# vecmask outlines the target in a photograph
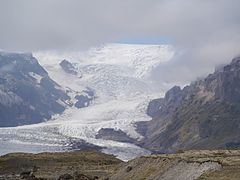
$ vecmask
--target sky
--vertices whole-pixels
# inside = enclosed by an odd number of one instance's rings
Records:
[[[61,51],[76,50],[84,50],[94,46],[98,46],[104,43],[121,42],[121,43],[170,44],[175,48],[176,55],[173,59],[157,69],[154,73],[155,78],[173,82],[191,81],[212,71],[217,64],[227,63],[234,57],[240,54],[240,0],[0,0],[0,49],[11,51],[24,51],[55,50]]]

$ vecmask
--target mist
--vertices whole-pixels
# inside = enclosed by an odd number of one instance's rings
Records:
[[[236,0],[150,0],[124,0],[120,1],[114,0],[103,0],[99,1],[89,0],[0,0],[0,48],[9,51],[38,51],[45,50],[68,51],[80,51],[85,50],[93,46],[98,46],[102,44],[118,42],[123,39],[156,37],[157,38],[162,37],[168,39],[168,44],[172,45],[175,50],[176,54],[172,60],[162,65],[153,73],[154,78],[166,81],[183,83],[191,81],[213,71],[216,65],[228,62],[240,53],[240,13],[239,9],[240,5],[240,1]]]

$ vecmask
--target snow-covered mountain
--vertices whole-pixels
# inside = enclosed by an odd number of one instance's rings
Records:
[[[97,139],[98,132],[103,129],[112,129],[115,131],[120,131],[127,136],[138,141],[141,137],[135,130],[134,122],[151,120],[146,114],[146,110],[148,103],[151,99],[162,95],[158,88],[154,87],[154,82],[150,77],[152,70],[163,63],[171,59],[174,53],[170,45],[136,45],[114,44],[109,44],[98,48],[93,48],[85,52],[70,52],[66,53],[48,52],[35,52],[34,56],[38,59],[40,64],[45,68],[51,78],[61,86],[61,90],[65,90],[71,98],[68,103],[73,105],[67,107],[62,114],[53,116],[52,120],[44,123],[34,125],[22,126],[15,128],[10,128],[0,129],[0,138],[5,137],[5,141],[11,136],[11,141],[17,141],[23,143],[33,145],[37,143],[42,145],[46,144],[50,147],[55,146],[59,146],[68,138],[82,139],[89,143],[99,146],[104,147],[103,152],[114,154],[123,159],[128,159],[143,154],[148,153],[148,151],[130,143],[124,142],[119,142],[109,139]],[[84,105],[78,106],[76,104],[85,99],[90,99]]]

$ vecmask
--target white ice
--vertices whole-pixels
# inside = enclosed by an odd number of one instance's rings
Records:
[[[0,133],[14,133],[17,137],[19,132],[23,131],[26,135],[31,137],[33,132],[38,130],[38,135],[33,137],[47,139],[50,137],[50,141],[55,136],[54,132],[58,133],[57,138],[66,137],[73,137],[82,139],[88,142],[105,148],[103,152],[113,154],[124,160],[132,159],[137,156],[149,153],[149,151],[132,144],[106,140],[96,139],[95,136],[101,128],[108,128],[119,129],[125,132],[131,137],[139,140],[143,137],[135,131],[134,122],[141,121],[147,121],[151,119],[146,114],[147,105],[150,99],[162,96],[164,92],[160,91],[154,84],[156,83],[150,77],[152,70],[163,63],[170,60],[174,54],[170,45],[137,45],[115,44],[108,44],[97,48],[93,48],[84,52],[69,52],[65,53],[51,52],[35,52],[34,56],[38,59],[40,64],[46,69],[50,77],[55,81],[65,90],[71,90],[69,94],[74,102],[75,93],[80,92],[87,88],[92,89],[95,93],[95,97],[89,107],[78,109],[74,107],[67,107],[63,114],[53,116],[51,121],[35,125],[31,125],[14,128],[4,129],[0,129]],[[65,73],[58,64],[64,59],[66,59],[73,63],[82,76],[80,77]],[[53,143],[58,144],[58,139]],[[48,139],[45,143],[49,143]]]

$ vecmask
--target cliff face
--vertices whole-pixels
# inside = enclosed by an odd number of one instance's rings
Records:
[[[63,112],[65,108],[65,101],[69,98],[64,91],[62,91],[59,85],[49,78],[48,73],[41,67],[36,59],[30,54],[11,53],[7,53],[1,52],[0,55],[0,121],[0,127],[7,126],[14,126],[26,124],[31,124],[41,122],[50,119],[51,115]]]
[[[77,70],[72,64],[73,63],[68,62],[70,61],[64,60],[62,61],[61,61],[59,65],[60,65],[63,70],[67,73],[74,75],[78,75],[78,71]]]
[[[147,113],[154,118],[152,121],[139,124],[139,132],[142,132],[145,138],[141,143],[142,146],[157,152],[172,152],[181,149],[200,149],[229,148],[240,147],[240,140],[239,142],[240,132],[240,58],[234,58],[231,63],[216,71],[204,79],[195,82],[186,87],[181,90],[180,87],[174,87],[166,93],[165,97],[161,99],[153,100],[149,105]]]

